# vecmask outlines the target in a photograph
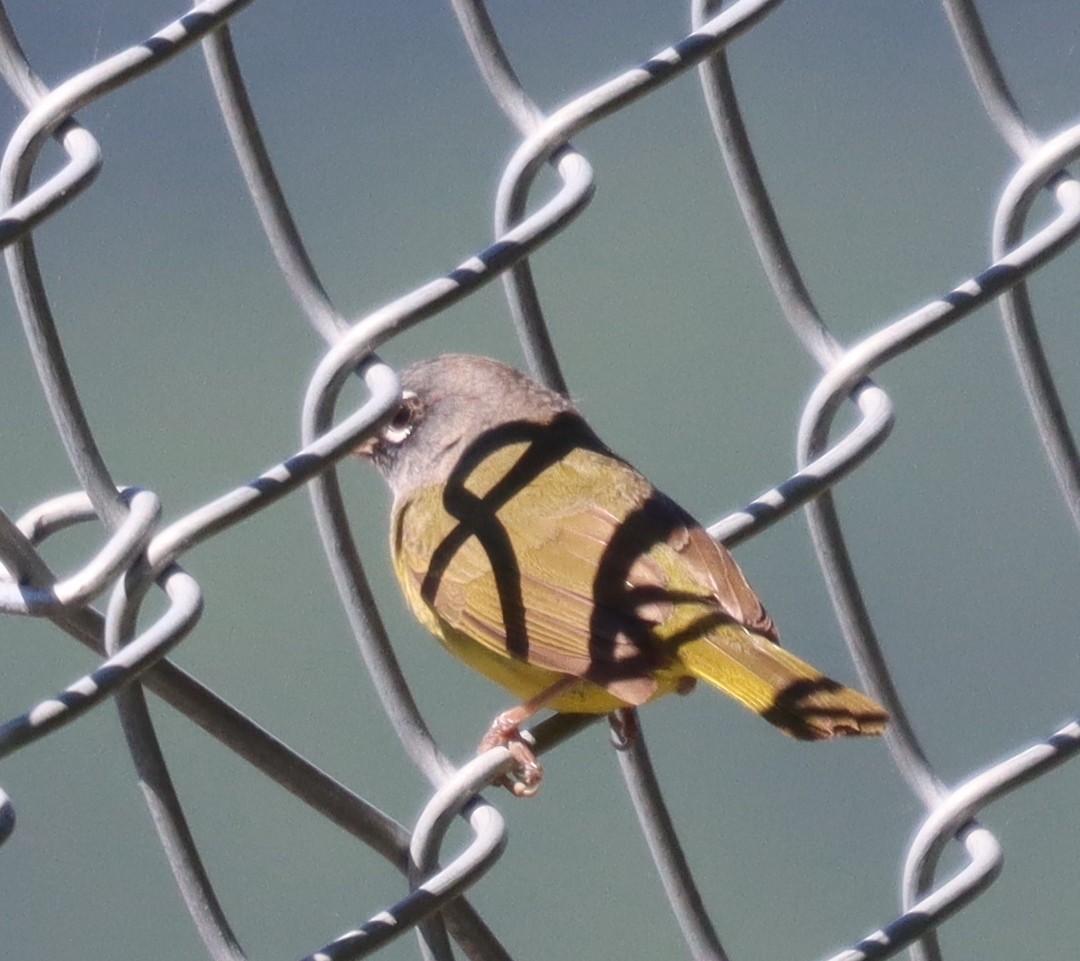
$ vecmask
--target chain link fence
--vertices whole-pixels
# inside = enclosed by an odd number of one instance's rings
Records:
[[[357,959],[415,932],[423,957],[508,958],[495,918],[483,918],[470,901],[472,885],[522,853],[508,840],[506,820],[532,816],[486,788],[512,763],[503,748],[458,765],[440,748],[402,670],[365,571],[386,563],[357,549],[336,465],[393,409],[400,394],[394,367],[379,358],[395,339],[501,281],[527,367],[539,378],[559,389],[575,388],[539,303],[545,284],[534,277],[529,258],[547,244],[562,244],[594,198],[594,168],[571,141],[694,72],[748,233],[795,342],[820,371],[798,420],[795,472],[712,526],[709,533],[734,547],[801,509],[839,626],[862,685],[888,707],[894,721],[885,740],[891,762],[921,811],[903,854],[899,912],[876,920],[849,915],[849,945],[833,958],[941,957],[938,926],[980,899],[1002,872],[1003,844],[980,819],[985,808],[1022,787],[1029,791],[1080,749],[1080,723],[1045,727],[1032,717],[1024,743],[998,745],[997,760],[966,759],[963,776],[945,777],[917,736],[918,719],[888,663],[894,641],[882,643],[843,534],[832,487],[884,449],[897,405],[874,379],[879,368],[905,355],[926,356],[946,331],[990,305],[996,310],[1045,455],[1074,525],[1080,525],[1080,460],[1036,322],[1027,278],[1057,257],[1069,258],[1080,224],[1080,188],[1065,170],[1080,151],[1080,123],[1043,137],[1025,121],[974,3],[944,0],[947,23],[989,124],[1016,160],[993,200],[989,252],[982,268],[898,319],[865,322],[843,342],[826,325],[782,229],[785,207],[768,190],[741,113],[725,51],[780,18],[780,0],[743,0],[727,5],[694,0],[692,31],[552,110],[540,108],[520,81],[487,7],[476,0],[452,0],[453,13],[489,94],[519,135],[494,197],[494,240],[449,269],[357,319],[336,306],[292,215],[240,70],[229,23],[249,2],[200,3],[145,39],[46,85],[22,49],[18,31],[0,6],[3,77],[24,108],[0,164],[2,234],[9,280],[35,369],[79,491],[40,500],[14,520],[0,513],[0,606],[11,617],[38,618],[96,653],[94,668],[65,686],[66,673],[44,691],[20,687],[25,714],[6,700],[0,755],[27,759],[18,776],[62,783],[63,772],[39,762],[46,737],[115,703],[134,770],[180,894],[211,958],[247,957],[230,923],[229,900],[214,889],[212,859],[179,799],[145,695],[152,693],[341,832],[376,852],[406,878],[398,893],[385,884],[359,886],[378,910],[346,922],[309,949],[308,958]],[[200,51],[240,170],[279,269],[301,313],[327,345],[303,397],[301,445],[255,477],[185,512],[148,489],[120,484],[62,343],[69,319],[49,304],[50,268],[38,267],[37,236],[76,212],[110,152],[81,117],[177,58],[193,61]],[[430,785],[419,816],[392,818],[345,778],[336,779],[169,658],[185,640],[199,638],[204,589],[185,556],[306,486],[330,571],[386,716],[406,756]],[[728,958],[691,866],[712,857],[709,846],[679,830],[643,736],[625,744],[612,732],[619,768],[662,886],[691,957]],[[58,576],[38,548],[76,525],[96,524],[104,531],[71,574]],[[26,817],[16,788],[0,773],[0,838],[16,846]],[[895,874],[893,863],[860,863],[822,871],[822,885],[855,886]],[[551,717],[532,730],[542,751],[550,751],[593,722]],[[560,927],[605,926],[603,893],[581,891],[582,915],[557,920]],[[1014,918],[1009,924],[1062,925],[1075,936],[1075,918]],[[1002,639],[1038,657],[1038,618],[1029,637]],[[730,956],[752,956],[728,917]],[[612,839],[624,836],[629,817],[612,806]],[[447,833],[463,822],[467,833],[459,851],[446,844]],[[1043,573],[1018,569],[1014,589],[1023,604],[1024,580]],[[539,178],[553,175],[550,197],[534,199]],[[478,736],[489,716],[481,710],[467,714]],[[360,378],[363,393],[354,407],[342,400]],[[565,766],[554,773],[543,793],[557,794]],[[1039,227],[1028,224],[1039,202],[1047,213]],[[842,751],[821,763],[830,769],[852,755]],[[520,954],[544,956],[546,945],[534,944]],[[630,910],[660,916],[653,902]],[[124,940],[126,918],[118,917],[115,937]],[[564,881],[538,875],[540,887]],[[1080,31],[1076,16],[1061,29]],[[523,913],[533,895],[520,891]]]

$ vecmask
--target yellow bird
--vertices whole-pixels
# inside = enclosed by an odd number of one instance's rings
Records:
[[[357,451],[372,460],[392,489],[391,546],[394,569],[411,610],[453,655],[511,692],[523,704],[497,717],[480,748],[508,744],[519,761],[515,794],[534,794],[543,772],[520,738],[517,726],[539,709],[596,715],[641,705],[672,692],[687,693],[699,679],[723,691],[789,735],[808,740],[882,733],[888,714],[869,698],[827,677],[778,645],[776,628],[730,554],[686,512],[602,443],[570,401],[498,361],[467,355],[445,355],[409,366],[402,374],[403,401],[389,423]]]

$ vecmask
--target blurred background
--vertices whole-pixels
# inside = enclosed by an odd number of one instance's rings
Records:
[[[245,481],[299,447],[299,402],[323,350],[281,281],[243,187],[197,49],[78,114],[105,150],[99,182],[34,235],[52,306],[88,414],[116,478],[157,491],[169,520]],[[985,310],[879,371],[899,415],[888,445],[837,489],[838,506],[868,604],[905,703],[938,771],[950,784],[1054,731],[1076,711],[1079,543],[1037,441],[994,311]],[[775,306],[727,184],[693,73],[576,138],[597,173],[597,195],[583,217],[533,258],[540,294],[573,393],[601,436],[706,523],[736,509],[793,472],[799,412],[818,375]],[[1015,164],[985,119],[937,2],[790,1],[730,49],[732,70],[765,177],[804,274],[831,330],[848,343],[945,292],[986,265],[993,208]],[[316,266],[336,305],[355,318],[455,266],[490,241],[494,189],[518,138],[485,91],[447,4],[260,0],[232,21],[233,36],[267,142]],[[879,743],[798,744],[719,696],[704,692],[650,706],[642,716],[656,765],[706,902],[732,959],[813,958],[831,954],[896,916],[900,862],[922,814]],[[206,592],[206,615],[174,660],[396,819],[410,825],[431,793],[401,752],[354,648],[302,493],[213,539],[183,560]],[[114,709],[110,705],[3,763],[0,780],[18,807],[18,829],[0,856],[4,956],[204,957],[137,789]],[[635,823],[603,726],[595,726],[548,758],[545,787],[531,803],[491,793],[511,824],[510,849],[470,897],[515,958],[678,958],[685,950]],[[373,853],[327,824],[159,702],[151,701],[169,763],[225,908],[251,958],[296,958],[356,925],[405,893],[404,881]],[[1006,853],[1006,872],[988,893],[941,930],[947,958],[1075,957],[1078,764],[1044,777],[985,812]],[[642,60],[688,32],[683,4],[493,1],[490,10],[526,89],[547,110]],[[378,478],[349,463],[342,470],[370,575],[416,698],[447,754],[464,761],[507,696],[448,657],[405,612],[387,563],[387,496]],[[1041,134],[1057,132],[1080,116],[1080,9],[1073,0],[987,1],[978,6],[1024,113]],[[9,293],[0,298],[0,396],[9,454],[0,460],[3,509],[13,516],[76,485],[44,404]],[[736,550],[792,649],[843,680],[855,680],[799,514]],[[51,84],[146,37],[184,10],[164,0],[99,0],[59,6],[12,0],[7,9],[35,68]],[[46,624],[5,619],[0,714],[12,716],[92,668],[92,655]],[[522,362],[499,284],[387,344],[382,356],[397,364],[453,349]],[[1067,410],[1080,411],[1080,269],[1073,249],[1036,275],[1031,294]],[[45,553],[58,570],[73,569],[98,540],[90,531],[61,536]],[[7,139],[23,114],[10,94],[0,101]],[[380,955],[389,960],[418,955],[411,934]],[[60,164],[53,147],[39,162],[39,177]]]

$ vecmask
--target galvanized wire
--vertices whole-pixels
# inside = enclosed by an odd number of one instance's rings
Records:
[[[1080,186],[1065,170],[1080,154],[1080,124],[1044,140],[1024,120],[972,1],[945,0],[944,8],[975,90],[1018,165],[999,198],[987,266],[967,281],[848,346],[830,332],[790,251],[743,122],[724,50],[778,8],[781,0],[693,1],[691,33],[546,114],[526,92],[482,0],[452,0],[453,11],[491,96],[521,136],[494,198],[494,240],[452,269],[365,316],[352,320],[335,306],[306,248],[262,138],[227,25],[250,0],[217,0],[197,5],[153,36],[48,88],[30,65],[0,5],[0,73],[27,109],[0,162],[0,243],[39,379],[81,491],[42,502],[15,523],[0,513],[0,612],[49,620],[103,658],[95,669],[0,724],[0,758],[25,748],[111,699],[118,705],[132,760],[180,891],[211,958],[245,958],[207,870],[175,789],[142,693],[149,689],[320,814],[386,858],[408,878],[409,894],[310,954],[309,958],[362,958],[416,927],[424,957],[452,958],[451,938],[473,959],[510,957],[463,896],[509,849],[503,815],[478,793],[505,774],[513,762],[505,749],[493,750],[457,769],[440,748],[398,664],[351,532],[334,464],[385,421],[401,396],[397,374],[375,354],[383,344],[501,278],[526,359],[534,374],[559,391],[567,388],[528,257],[569,227],[593,198],[593,170],[569,140],[697,66],[708,112],[751,238],[794,336],[823,372],[801,415],[795,473],[710,529],[729,545],[745,540],[802,506],[842,633],[861,678],[894,716],[887,740],[896,767],[926,811],[905,856],[901,912],[835,959],[886,958],[911,945],[915,958],[940,958],[936,928],[980,895],[1002,871],[1001,845],[976,819],[984,807],[1074,757],[1080,747],[1080,728],[1075,722],[955,785],[947,784],[923,749],[891,672],[844,540],[831,488],[886,443],[893,420],[893,401],[870,378],[876,370],[997,300],[1012,356],[1062,496],[1080,528],[1080,458],[1040,340],[1026,286],[1028,276],[1072,245],[1080,232]],[[304,398],[300,449],[247,482],[162,527],[160,499],[152,492],[118,486],[97,442],[64,352],[35,253],[33,231],[94,184],[102,150],[74,113],[190,49],[201,41],[210,78],[244,179],[278,265],[300,310],[328,346]],[[184,553],[307,484],[329,567],[368,670],[403,749],[434,790],[411,832],[307,761],[165,658],[199,624],[202,590],[180,564]],[[693,958],[727,959],[690,869],[635,714],[612,724],[619,760],[638,819]],[[36,551],[43,540],[75,524],[104,525],[99,551],[72,574],[58,579]],[[590,721],[555,717],[532,730],[539,751],[550,750]],[[31,188],[39,153],[50,136],[59,143],[68,161]],[[468,825],[472,840],[444,866],[439,859],[446,831],[458,817]],[[530,191],[544,164],[554,169],[561,186],[530,213]],[[936,879],[937,862],[951,841],[965,851],[968,862],[945,882]],[[1050,195],[1058,210],[1050,221],[1026,236],[1027,216],[1039,195]],[[338,416],[339,397],[347,382],[359,379],[367,397],[357,411]],[[14,802],[0,789],[0,844],[17,831]],[[164,613],[144,626],[143,601],[157,587],[168,600]],[[847,403],[857,412],[856,425],[834,440],[832,424]],[[92,605],[108,595],[104,615]]]

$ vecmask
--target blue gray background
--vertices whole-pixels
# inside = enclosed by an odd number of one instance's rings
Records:
[[[80,392],[116,477],[157,490],[174,518],[285,457],[298,445],[299,401],[323,349],[285,292],[243,189],[196,50],[79,114],[104,147],[105,167],[96,186],[37,232],[42,268]],[[899,413],[889,444],[836,492],[846,533],[897,684],[940,774],[952,782],[1054,730],[1076,711],[1078,542],[1041,453],[993,311],[984,311],[880,371]],[[572,391],[604,438],[706,522],[737,508],[791,473],[796,419],[817,375],[773,303],[721,169],[695,76],[684,77],[576,139],[597,171],[598,195],[582,219],[534,258],[541,295]],[[731,49],[732,66],[765,175],[805,275],[833,331],[848,343],[944,292],[985,265],[993,205],[1014,164],[981,112],[937,3],[789,2]],[[483,88],[447,4],[261,0],[233,21],[235,40],[267,140],[315,262],[336,303],[356,317],[462,261],[489,241],[494,187],[517,139]],[[877,742],[809,746],[788,741],[722,697],[705,692],[651,706],[643,717],[660,775],[706,901],[733,959],[824,957],[895,916],[900,860],[921,813]],[[206,617],[175,659],[278,735],[407,824],[430,793],[400,752],[355,652],[301,494],[203,546],[184,561],[206,591]],[[0,855],[1,955],[128,959],[203,957],[135,785],[114,710],[110,707],[3,763],[0,778],[19,808],[18,832]],[[603,730],[596,727],[552,755],[542,795],[528,804],[498,798],[512,830],[509,851],[472,898],[518,958],[675,958],[685,951],[638,832]],[[404,891],[396,873],[156,702],[164,747],[225,906],[252,958],[298,957],[369,917]],[[1079,768],[1073,765],[1029,786],[985,815],[1006,849],[1007,870],[991,891],[942,930],[949,958],[1075,957]],[[554,107],[681,37],[688,15],[678,3],[495,2],[491,11],[524,83],[541,106]],[[384,551],[387,498],[378,479],[348,465],[345,473],[359,538],[403,665],[432,727],[451,756],[464,759],[507,696],[450,660],[403,611]],[[1080,15],[1073,0],[980,4],[1003,65],[1032,124],[1050,134],[1080,114]],[[75,484],[52,428],[9,295],[0,301],[3,508],[13,515]],[[799,515],[736,552],[794,650],[847,681],[853,678]],[[182,10],[161,0],[44,4],[17,0],[8,9],[35,67],[52,83],[146,36]],[[11,716],[89,669],[94,659],[46,625],[5,620],[0,714]],[[453,349],[521,359],[498,285],[389,344],[383,355],[399,363]],[[1068,409],[1080,409],[1077,255],[1070,251],[1036,277],[1032,296]],[[74,566],[97,538],[84,531],[47,547],[56,567]],[[22,115],[11,96],[1,102],[8,136]],[[410,936],[383,957],[416,957]]]

